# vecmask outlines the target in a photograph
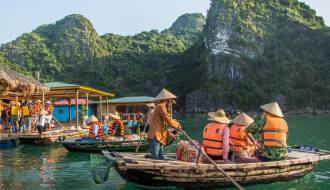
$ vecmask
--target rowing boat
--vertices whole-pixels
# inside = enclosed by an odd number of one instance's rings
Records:
[[[166,187],[175,186],[181,188],[220,188],[233,187],[233,184],[210,163],[199,163],[199,164],[180,161],[175,159],[175,154],[171,153],[165,154],[165,160],[153,160],[146,158],[146,154],[136,153],[120,153],[116,152],[102,151],[105,157],[112,162],[112,165],[119,174],[126,180],[143,186],[160,187]],[[253,184],[266,183],[271,183],[281,181],[286,181],[300,178],[311,172],[320,161],[330,159],[330,152],[321,150],[315,151],[306,151],[295,148],[291,148],[288,159],[280,161],[262,162],[257,159],[252,159],[238,160],[234,162],[217,161],[217,165],[220,167],[237,182],[244,186]]]
[[[138,146],[139,140],[127,141],[128,140],[116,141],[109,141],[95,140],[91,140],[81,141],[81,139],[66,139],[68,140],[58,141],[58,143],[62,144],[68,151],[75,152],[91,152],[89,153],[96,152],[100,152],[103,150],[113,151],[124,152],[131,152],[135,151],[136,147]],[[148,148],[148,143],[146,139],[143,139],[140,144],[139,151],[146,151]]]

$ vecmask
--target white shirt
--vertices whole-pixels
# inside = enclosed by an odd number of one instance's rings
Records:
[[[37,124],[39,126],[44,126],[45,124],[46,118],[45,120],[45,115],[38,114],[40,115],[38,115]]]
[[[96,124],[94,124],[93,133],[94,131],[95,136],[98,136],[98,130],[99,126]]]

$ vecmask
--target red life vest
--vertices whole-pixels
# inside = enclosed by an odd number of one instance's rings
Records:
[[[90,125],[88,137],[90,138],[94,138],[96,137],[94,131],[94,126],[95,124],[98,125],[98,132],[97,137],[99,138],[103,138],[103,132],[102,125],[98,122],[93,123],[95,122],[91,123]]]
[[[274,116],[275,115],[270,114],[266,114],[265,118],[266,122],[263,129],[263,135],[262,133],[263,139],[263,143],[265,146],[274,147],[287,147],[287,140],[288,126],[286,122],[283,118]]]
[[[120,134],[121,137],[125,137],[124,136],[125,131],[123,122],[120,120],[114,120],[110,125],[108,130],[108,134],[112,136],[115,136],[113,129],[114,131],[114,126],[117,122],[119,125],[120,131],[116,131],[116,134]]]
[[[244,131],[247,126],[237,125],[235,124],[231,126],[230,131],[230,144],[232,145],[233,149],[234,152],[238,153],[242,153],[244,149],[247,145],[245,141],[246,133]]]
[[[225,124],[221,124],[216,122],[212,122],[208,124],[207,124],[203,131],[203,146],[207,154],[213,156],[222,156],[223,154],[222,145],[223,147],[223,129],[228,126]]]

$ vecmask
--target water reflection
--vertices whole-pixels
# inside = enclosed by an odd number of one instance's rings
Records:
[[[94,184],[91,174],[90,165],[89,154],[81,153],[70,153],[60,146],[40,147],[26,145],[11,149],[0,150],[0,189],[27,189],[29,190],[42,189],[121,189],[125,190],[146,189],[127,182],[126,183],[112,168],[109,175],[109,180],[103,184],[98,185]],[[330,149],[330,142],[329,138],[330,128],[330,117],[319,117],[315,118],[303,117],[288,117],[289,129],[289,142],[292,144],[312,144],[323,149]],[[315,171],[311,173],[302,179],[288,182],[283,182],[265,185],[258,185],[247,187],[247,189],[259,189],[275,190],[290,189],[294,190],[299,189],[330,189],[330,161],[323,161],[316,167]],[[192,137],[201,140],[201,134],[203,126],[207,122],[205,117],[181,118],[184,122],[183,125]],[[170,150],[175,150],[175,147],[171,147]]]

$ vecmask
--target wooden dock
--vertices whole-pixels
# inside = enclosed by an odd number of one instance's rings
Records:
[[[22,144],[26,144],[43,145],[50,145],[54,143],[58,140],[61,139],[74,138],[78,138],[87,135],[88,131],[83,129],[84,130],[77,130],[63,129],[65,130],[59,129],[43,132],[41,136],[36,132],[22,133],[12,134],[8,135],[15,138],[18,138]]]

